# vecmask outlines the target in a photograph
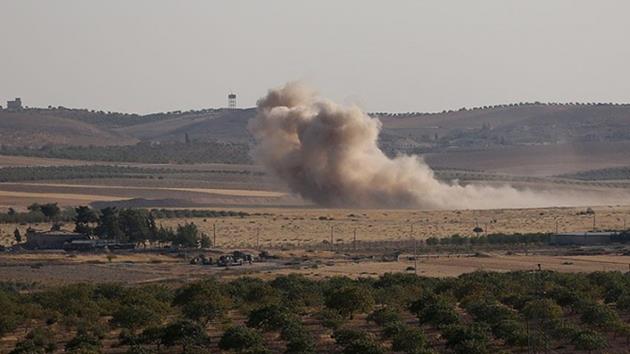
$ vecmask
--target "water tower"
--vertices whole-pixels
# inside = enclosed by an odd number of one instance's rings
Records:
[[[237,108],[236,107],[236,94],[232,93],[228,94],[228,108],[233,109]]]

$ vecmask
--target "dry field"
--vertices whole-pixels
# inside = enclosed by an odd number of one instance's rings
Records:
[[[335,244],[352,243],[355,232],[358,241],[395,241],[408,240],[412,238],[425,239],[432,236],[441,237],[457,234],[464,236],[474,235],[473,228],[478,225],[488,233],[517,233],[554,232],[557,228],[559,232],[575,232],[592,230],[594,218],[597,230],[622,229],[625,221],[630,224],[630,206],[610,206],[608,207],[594,207],[595,217],[588,215],[578,215],[586,208],[554,208],[436,211],[356,209],[277,208],[227,208],[232,210],[248,212],[250,216],[240,217],[173,219],[161,219],[157,222],[165,226],[174,227],[185,222],[194,222],[202,231],[211,236],[216,232],[217,244],[222,247],[254,247],[258,244],[262,247],[303,247],[321,244],[330,240],[331,228]],[[0,225],[0,242],[6,245],[11,243],[14,228],[26,229],[26,225],[6,225]],[[34,227],[45,230],[49,226],[42,224]],[[65,227],[72,228],[72,224]]]
[[[521,176],[550,176],[587,170],[614,167],[630,166],[630,143],[625,142],[617,143],[597,143],[521,146],[506,147],[501,149],[463,151],[429,154],[425,154],[426,161],[433,167],[460,169],[482,170],[488,172],[504,173]]]
[[[0,254],[0,280],[28,283],[55,284],[112,282],[130,284],[136,284],[156,282],[183,283],[210,276],[232,279],[245,275],[268,279],[281,275],[295,273],[318,279],[336,276],[347,276],[352,278],[381,276],[386,273],[409,272],[414,266],[413,256],[403,254],[398,261],[385,261],[365,259],[352,260],[342,253],[286,251],[278,253],[279,259],[273,261],[256,263],[239,267],[223,268],[215,266],[190,265],[187,260],[198,253],[194,252],[167,255],[163,254],[138,254],[130,253],[78,255],[63,253],[36,253]],[[566,255],[563,250],[555,249],[558,254],[547,254],[549,250],[536,253],[492,252],[478,256],[471,254],[440,254],[422,255],[418,257],[418,275],[433,277],[452,277],[475,271],[488,271],[505,272],[537,269],[539,263],[543,269],[564,272],[627,271],[630,267],[630,256],[621,255],[621,250],[612,250],[608,255],[577,256]]]
[[[559,232],[587,231],[593,228],[593,217],[589,215],[577,215],[586,208],[554,208],[442,211],[327,209],[288,208],[241,208],[236,210],[246,211],[254,215],[242,218],[235,217],[214,219],[164,220],[159,221],[166,226],[174,226],[185,221],[196,223],[203,232],[213,236],[213,225],[216,225],[217,244],[227,247],[254,247],[258,238],[260,246],[305,246],[330,241],[331,229],[335,243],[349,243],[353,241],[355,230],[358,241],[394,241],[407,240],[412,238],[425,239],[432,236],[441,237],[457,234],[469,236],[474,234],[473,229],[478,225],[489,233],[511,233],[554,232],[557,224]],[[596,229],[622,229],[625,217],[630,223],[630,207],[594,207]]]

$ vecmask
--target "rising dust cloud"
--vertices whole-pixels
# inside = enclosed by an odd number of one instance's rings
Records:
[[[455,182],[447,183],[437,180],[431,168],[418,156],[399,156],[391,159],[378,148],[377,139],[382,125],[378,119],[370,117],[355,106],[346,107],[320,97],[313,91],[299,83],[290,83],[281,88],[270,90],[267,95],[258,101],[257,116],[249,122],[248,128],[257,142],[254,152],[254,158],[272,173],[287,183],[291,191],[321,206],[336,207],[451,209],[473,209],[529,207],[593,204],[593,200],[586,200],[583,194],[579,197],[566,192],[554,194],[518,190],[510,186],[461,185]]]

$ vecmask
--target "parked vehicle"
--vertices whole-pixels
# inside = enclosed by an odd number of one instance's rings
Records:
[[[232,266],[242,266],[244,262],[243,259],[236,259],[231,255],[223,255],[219,257],[217,264],[219,266],[225,267]]]

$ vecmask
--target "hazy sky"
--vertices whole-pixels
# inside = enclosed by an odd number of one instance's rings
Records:
[[[239,107],[252,106],[269,89],[290,80],[305,80],[325,95],[345,103],[356,103],[370,111],[426,111],[523,101],[585,101],[630,102],[630,1],[583,0],[462,1],[276,0],[201,0],[197,1],[133,0],[0,0],[0,101],[19,95],[28,106],[59,105],[131,112],[147,112],[225,106],[227,91],[234,90],[239,96]]]

